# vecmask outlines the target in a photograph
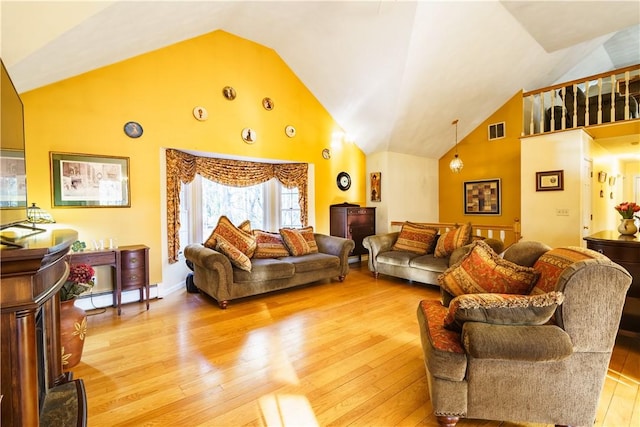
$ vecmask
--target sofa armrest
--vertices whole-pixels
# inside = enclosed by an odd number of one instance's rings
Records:
[[[548,361],[561,360],[570,356],[573,352],[573,345],[569,336],[564,330],[554,325],[526,326],[516,325],[503,325],[475,322],[466,322],[463,326],[462,341],[467,353],[474,358],[483,359],[492,359],[522,361]]]
[[[374,235],[365,237],[362,243],[365,248],[369,251],[368,264],[370,271],[377,273],[377,263],[376,258],[379,253],[391,250],[399,235],[399,232],[392,232],[390,233]]]
[[[233,283],[233,269],[230,261],[227,256],[215,250],[206,247],[201,244],[190,244],[185,249],[185,257],[194,264],[194,279],[196,287],[220,301],[218,298],[225,299],[229,298],[230,294],[228,290]]]
[[[353,240],[324,234],[314,233],[316,243],[318,247],[318,251],[322,253],[334,255],[340,258],[341,271],[340,276],[346,276],[349,270],[348,261],[349,254],[352,252],[355,247],[355,243]]]

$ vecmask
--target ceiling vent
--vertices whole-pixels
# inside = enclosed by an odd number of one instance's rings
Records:
[[[488,126],[488,134],[489,140],[491,140],[500,139],[505,137],[505,122],[499,122],[501,123],[492,124]]]

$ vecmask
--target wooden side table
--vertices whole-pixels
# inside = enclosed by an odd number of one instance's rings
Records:
[[[149,277],[149,248],[144,245],[134,245],[130,246],[124,246],[119,248],[120,256],[120,280],[116,282],[119,286],[116,289],[116,303],[119,316],[121,313],[122,290],[127,290],[138,289],[140,293],[140,301],[146,301],[146,308],[149,309],[149,294],[150,290]]]

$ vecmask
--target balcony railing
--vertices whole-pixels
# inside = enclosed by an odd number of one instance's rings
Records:
[[[523,136],[537,135],[562,130],[601,125],[632,120],[640,118],[640,64],[629,67],[580,79],[524,93],[523,98]]]

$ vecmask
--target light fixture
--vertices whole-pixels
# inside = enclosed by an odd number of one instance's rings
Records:
[[[452,125],[455,125],[455,152],[454,159],[452,159],[449,165],[451,171],[455,173],[459,173],[463,168],[463,163],[461,159],[459,158],[457,148],[457,129],[458,119],[457,119],[452,122]]]
[[[37,206],[36,203],[32,203],[32,205],[27,208],[27,222],[32,224],[33,229],[36,229],[35,224],[42,224],[55,223],[55,221],[51,215],[46,211]]]

